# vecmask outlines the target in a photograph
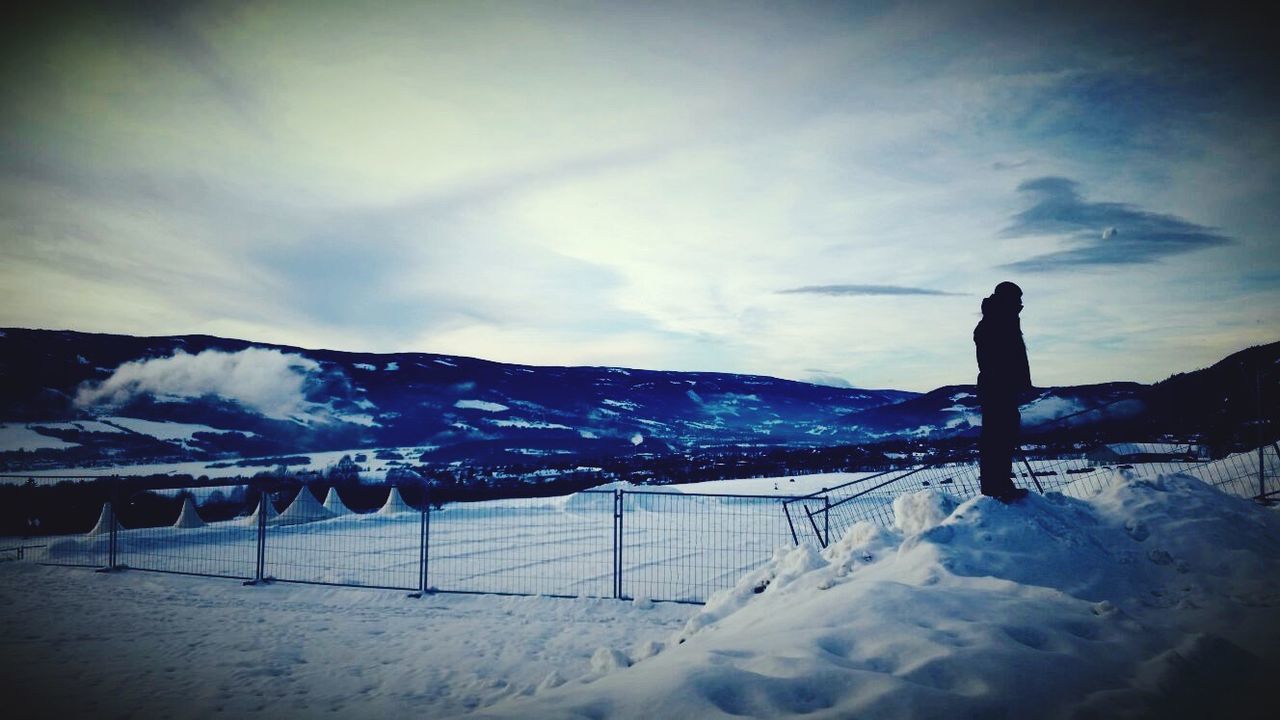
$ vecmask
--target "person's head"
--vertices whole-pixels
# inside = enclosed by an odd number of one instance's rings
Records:
[[[1003,281],[996,286],[992,295],[988,298],[989,304],[1000,310],[1017,314],[1022,308],[1022,289],[1014,283],[1009,281]]]

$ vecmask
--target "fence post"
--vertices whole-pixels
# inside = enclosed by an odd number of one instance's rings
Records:
[[[419,577],[418,590],[409,594],[409,597],[419,598],[427,593],[428,583],[428,572],[430,513],[430,501],[428,497],[421,512],[420,533]]]
[[[621,599],[621,589],[622,585],[621,572],[621,532],[623,497],[621,488],[615,488],[613,498],[613,599]]]
[[[112,501],[110,504],[108,556],[109,554],[107,569],[114,570],[118,567],[117,557],[118,529],[119,525],[117,508],[120,500],[119,483],[118,477],[113,480],[112,491]]]
[[[246,581],[244,585],[255,585],[264,581],[266,532],[268,511],[269,495],[267,488],[262,487],[260,491],[260,500],[258,508],[257,537],[257,550],[255,576],[252,580]]]
[[[823,545],[825,547],[829,546],[830,542],[830,500],[829,496],[823,495],[824,505],[823,513],[824,519],[824,537],[825,539]]]
[[[789,511],[789,506],[787,501],[783,501],[782,506],[793,540],[793,543],[798,546],[799,544],[798,538],[791,515]]]
[[[1258,497],[1260,501],[1264,500],[1266,495],[1265,484],[1265,459],[1264,455],[1265,445],[1260,444],[1257,454],[1258,460],[1258,484],[1259,490]]]
[[[1028,475],[1031,479],[1037,490],[1040,494],[1044,494],[1044,490],[1025,456],[1026,455],[1019,455],[1022,463]]]
[[[822,532],[819,529],[807,504],[802,504],[802,506],[813,530],[816,538],[825,550],[826,546]]]

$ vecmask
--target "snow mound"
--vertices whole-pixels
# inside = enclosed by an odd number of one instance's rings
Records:
[[[1280,666],[1280,515],[1220,492],[1187,475],[1137,478],[1118,473],[1108,488],[1086,499],[1052,493],[1005,505],[984,496],[962,502],[934,489],[902,497],[894,503],[894,530],[861,522],[824,551],[807,545],[778,550],[768,565],[743,577],[734,588],[715,594],[664,647],[647,646],[625,658],[606,651],[593,658],[594,674],[489,708],[482,716],[641,718],[654,716],[657,699],[664,717],[1009,717],[1175,716],[1188,708],[1202,716],[1263,691],[1262,679]]]
[[[951,515],[960,503],[955,497],[941,492],[917,492],[900,495],[893,501],[894,525],[897,530],[907,534],[916,534],[938,525]]]
[[[178,517],[173,526],[174,528],[187,529],[203,527],[206,525],[199,515],[190,496],[184,498],[183,504]]]

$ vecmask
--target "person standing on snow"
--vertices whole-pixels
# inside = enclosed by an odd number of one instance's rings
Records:
[[[977,385],[978,399],[981,407],[982,423],[980,442],[980,484],[982,494],[1009,503],[1026,496],[1029,491],[1014,486],[1011,477],[1011,468],[1020,425],[1019,397],[1032,389],[1028,360],[1018,316],[1022,308],[1022,291],[1016,284],[1006,281],[997,285],[992,295],[982,301],[983,317],[973,332],[979,370]]]

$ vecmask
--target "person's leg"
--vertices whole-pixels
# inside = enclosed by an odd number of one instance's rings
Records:
[[[982,406],[983,423],[980,442],[980,482],[982,494],[995,497],[1007,495],[1014,489],[1010,476],[1020,417],[1016,406],[1004,403],[989,403]]]

